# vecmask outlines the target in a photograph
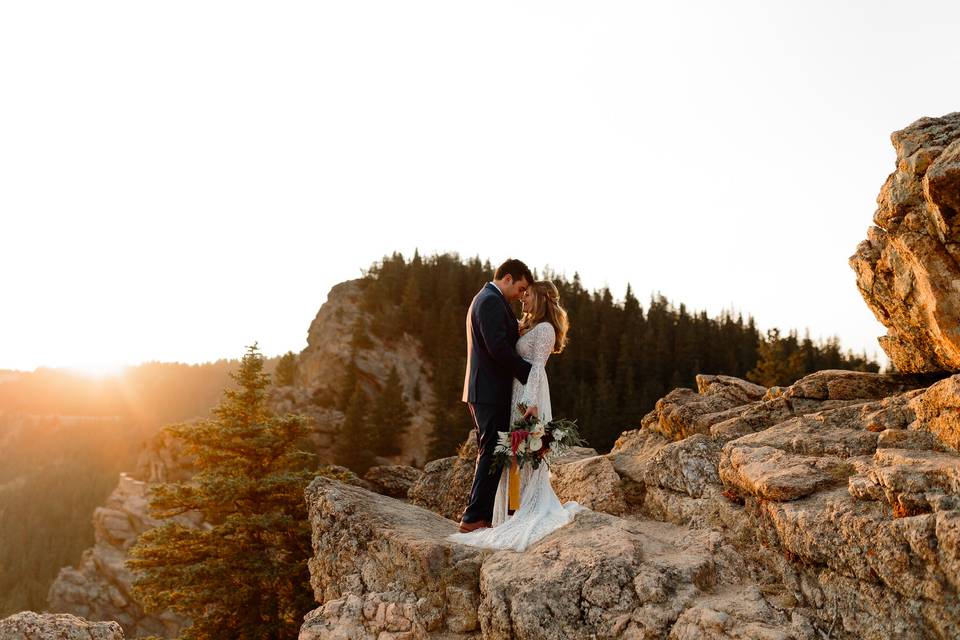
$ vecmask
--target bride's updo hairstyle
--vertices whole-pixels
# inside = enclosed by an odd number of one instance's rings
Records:
[[[556,338],[553,353],[561,353],[567,344],[567,335],[569,327],[568,317],[566,312],[560,303],[558,289],[552,281],[542,280],[533,283],[528,289],[531,299],[530,310],[524,313],[520,323],[520,332],[524,333],[540,322],[547,321],[554,327]]]

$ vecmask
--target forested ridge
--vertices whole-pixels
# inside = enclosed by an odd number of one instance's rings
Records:
[[[129,469],[143,434],[138,428],[107,418],[92,418],[80,424],[69,424],[56,416],[25,418],[0,411],[0,438],[3,442],[0,471],[0,616],[26,609],[38,611],[46,608],[46,596],[51,582],[61,567],[78,561],[83,549],[94,544],[91,516],[95,507],[101,505],[116,485],[119,472]]]
[[[547,364],[554,415],[577,419],[586,440],[601,453],[609,450],[619,433],[637,423],[658,399],[675,387],[695,387],[695,376],[700,373],[733,375],[769,386],[788,384],[808,373],[824,369],[879,370],[879,365],[866,356],[842,351],[837,336],[817,342],[792,330],[773,329],[762,335],[752,316],[725,311],[714,318],[655,293],[643,305],[629,286],[620,300],[609,289],[585,290],[577,273],[570,279],[551,272],[534,272],[536,278],[553,280],[571,320],[568,349],[551,357]],[[364,307],[373,317],[370,330],[385,340],[397,340],[405,331],[419,339],[433,371],[431,383],[437,400],[434,410],[435,427],[430,458],[450,455],[472,427],[461,398],[465,361],[464,318],[471,299],[483,284],[493,278],[494,265],[478,258],[462,259],[456,254],[405,257],[396,253],[371,266],[364,274]]]

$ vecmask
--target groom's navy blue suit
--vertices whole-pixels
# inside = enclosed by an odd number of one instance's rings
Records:
[[[476,428],[478,451],[474,477],[468,504],[461,518],[462,522],[491,521],[499,475],[489,473],[498,431],[509,431],[513,378],[525,384],[532,366],[516,353],[515,348],[519,335],[516,317],[510,305],[497,286],[490,281],[477,293],[470,306],[466,318],[467,360],[462,401],[468,403]]]

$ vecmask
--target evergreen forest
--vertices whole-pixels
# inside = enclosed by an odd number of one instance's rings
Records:
[[[534,278],[554,281],[570,320],[569,344],[563,353],[550,356],[547,366],[554,416],[576,419],[587,442],[601,452],[609,451],[621,431],[635,427],[660,397],[677,387],[696,388],[696,374],[725,374],[744,378],[766,386],[787,385],[806,374],[823,369],[844,369],[877,372],[880,366],[865,355],[842,350],[837,336],[817,342],[793,329],[760,331],[753,316],[725,311],[714,317],[655,293],[642,302],[629,286],[620,299],[608,289],[586,290],[576,273],[571,279],[552,272],[534,272]],[[456,254],[414,255],[409,259],[395,252],[364,271],[364,309],[371,314],[370,330],[389,343],[408,333],[419,339],[434,373],[430,381],[437,401],[433,409],[434,426],[430,459],[451,455],[473,427],[461,397],[465,363],[465,314],[475,293],[493,277],[495,266],[478,258],[462,259]],[[347,415],[357,422],[359,413],[345,402]],[[356,394],[354,402],[367,404],[369,399]]]

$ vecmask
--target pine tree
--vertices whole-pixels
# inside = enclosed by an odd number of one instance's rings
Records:
[[[367,416],[367,398],[359,381],[355,385],[354,390],[346,408],[344,421],[338,433],[334,453],[337,464],[347,467],[362,476],[372,466],[374,455],[372,449],[373,441]]]
[[[779,329],[773,328],[768,331],[766,339],[762,341],[758,347],[758,360],[755,368],[748,372],[747,379],[765,386],[786,385],[790,384],[801,377],[806,373],[803,366],[803,351],[796,346],[795,335],[787,338],[781,338]]]
[[[394,365],[391,369],[383,389],[374,403],[370,418],[370,431],[373,438],[373,450],[378,455],[385,456],[398,454],[401,450],[401,440],[409,425],[412,416],[403,396],[403,388],[398,371]]]
[[[419,274],[419,269],[412,271],[406,282],[400,305],[400,318],[403,328],[412,334],[419,331],[421,324],[421,319],[423,311],[421,305]]]
[[[460,403],[454,409],[449,409],[438,399],[434,404],[432,415],[433,430],[429,439],[427,458],[432,460],[454,455],[460,445],[469,437],[474,437],[476,432],[466,404]]]
[[[352,398],[356,390],[359,377],[358,367],[355,362],[352,360],[346,365],[336,393],[335,405],[337,409],[345,412],[350,404]]]
[[[360,349],[367,349],[372,348],[373,344],[368,332],[362,316],[358,316],[356,319],[352,328],[351,342],[350,345],[353,353]]]
[[[591,447],[607,450],[612,444],[618,434],[620,422],[616,418],[620,415],[616,400],[616,388],[610,379],[605,355],[601,353],[597,359],[596,368],[596,383],[594,389],[593,410],[589,417],[591,423],[589,430],[593,439],[585,438]],[[584,421],[588,418],[584,416]]]
[[[156,485],[151,496],[149,511],[154,518],[170,518],[197,511],[212,528],[195,528],[173,519],[140,535],[125,564],[138,576],[132,588],[138,601],[150,614],[170,609],[193,620],[181,636],[181,640],[241,639],[250,640],[297,638],[304,614],[314,607],[306,561],[312,555],[310,527],[302,494],[314,473],[308,466],[313,455],[298,448],[307,433],[307,420],[299,415],[273,416],[265,400],[270,377],[263,372],[263,358],[254,342],[243,357],[238,371],[229,373],[239,388],[225,390],[222,402],[213,410],[214,418],[171,425],[164,428],[185,442],[200,470],[188,481]]]
[[[297,356],[293,351],[289,351],[281,357],[278,362],[274,374],[274,384],[277,386],[290,386],[295,383],[297,368]]]

